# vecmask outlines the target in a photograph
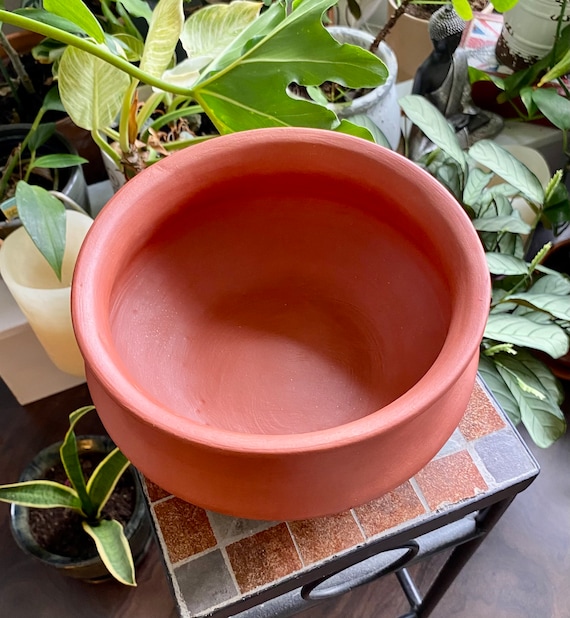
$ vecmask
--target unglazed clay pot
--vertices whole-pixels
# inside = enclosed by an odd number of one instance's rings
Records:
[[[488,311],[490,283],[482,248],[468,217],[443,187],[410,161],[373,143],[334,132],[309,129],[284,128],[255,130],[219,137],[184,150],[156,164],[126,184],[98,215],[84,244],[75,271],[72,302],[73,319],[92,397],[111,437],[138,468],[154,482],[183,499],[209,509],[241,517],[276,520],[305,518],[338,512],[378,497],[411,477],[435,455],[457,426],[470,396],[476,373],[479,347]]]

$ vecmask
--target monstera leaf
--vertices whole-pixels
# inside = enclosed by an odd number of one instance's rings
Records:
[[[339,122],[334,112],[313,102],[295,97],[288,93],[288,86],[293,82],[306,86],[318,86],[326,81],[333,81],[348,87],[375,87],[386,81],[387,69],[380,59],[364,49],[349,45],[342,45],[335,41],[322,24],[322,14],[334,4],[335,0],[299,0],[293,3],[293,9],[288,15],[283,4],[275,3],[248,27],[208,66],[192,89],[192,94],[222,134],[248,129],[291,125],[329,129],[338,127]]]

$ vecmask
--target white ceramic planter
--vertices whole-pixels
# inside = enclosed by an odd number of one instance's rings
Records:
[[[555,37],[558,17],[560,13],[560,2],[556,0],[519,0],[515,7],[504,14],[504,25],[496,47],[496,55],[501,64],[515,70],[524,68],[544,57],[552,48]],[[570,4],[566,4],[565,22],[570,21]]]
[[[71,323],[70,306],[70,296],[71,282],[76,259],[83,240],[92,222],[89,216],[73,211],[67,211],[67,223],[66,252],[64,258],[61,283],[57,278],[51,268],[32,242],[24,228],[19,228],[7,237],[0,250],[0,274],[44,349],[57,368],[67,373],[77,376],[84,376],[83,361],[76,342]]]
[[[339,117],[349,119],[354,115],[366,114],[384,134],[393,150],[397,150],[400,140],[401,133],[400,124],[400,112],[395,85],[398,71],[398,65],[396,57],[388,45],[382,42],[376,54],[387,66],[389,74],[385,83],[364,96],[354,99],[350,106],[332,105]],[[375,39],[372,35],[362,31],[342,26],[329,27],[330,34],[339,42],[352,44],[368,49]]]

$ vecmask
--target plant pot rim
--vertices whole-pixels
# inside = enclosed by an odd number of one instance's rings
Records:
[[[181,151],[155,164],[127,183],[98,216],[84,243],[77,262],[72,289],[72,313],[77,339],[88,366],[87,377],[91,374],[138,423],[179,436],[183,440],[222,452],[230,449],[241,453],[280,454],[323,451],[334,445],[354,444],[388,430],[420,414],[444,395],[469,366],[479,346],[486,322],[490,292],[490,280],[483,250],[469,218],[447,190],[427,173],[401,155],[359,138],[326,130],[287,127],[254,130],[226,135]],[[457,287],[454,293],[452,317],[445,341],[433,365],[411,389],[388,405],[364,417],[339,426],[307,433],[273,435],[235,432],[198,423],[163,408],[130,381],[128,372],[114,353],[108,315],[101,307],[100,297],[111,293],[108,284],[98,287],[106,270],[111,267],[123,247],[108,251],[104,238],[112,231],[118,237],[135,226],[143,234],[144,222],[139,214],[149,205],[148,183],[169,184],[180,180],[181,173],[206,156],[211,156],[222,169],[228,160],[263,147],[268,142],[278,147],[293,143],[300,148],[311,147],[318,165],[330,166],[321,152],[335,152],[336,156],[372,159],[396,174],[395,178],[415,176],[425,190],[435,196],[443,233],[453,229],[455,237],[448,250],[457,252],[453,263],[464,269],[453,285]],[[231,158],[227,156],[228,147],[236,150]],[[121,207],[126,200],[130,208]]]
[[[63,570],[70,569],[88,569],[103,562],[97,553],[93,557],[81,559],[55,554],[37,544],[30,531],[27,521],[27,514],[31,507],[11,504],[10,511],[10,524],[14,539],[20,548],[25,552],[45,563]],[[37,454],[21,473],[19,482],[38,479],[39,466],[35,462],[43,460],[51,467],[61,461],[59,451],[62,441],[51,444],[37,453]],[[109,436],[101,435],[79,435],[77,439],[79,453],[86,452],[108,453],[116,446]],[[136,476],[134,480],[136,500],[133,514],[125,527],[125,535],[129,538],[133,535],[141,523],[142,518],[146,516],[143,493]],[[127,472],[135,476],[136,470],[132,467]],[[18,522],[23,520],[26,521],[23,530]]]

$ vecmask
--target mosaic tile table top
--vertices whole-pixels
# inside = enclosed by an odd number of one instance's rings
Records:
[[[234,614],[251,604],[251,597],[261,597],[268,590],[275,590],[275,596],[298,586],[299,577],[314,572],[319,577],[319,567],[352,552],[356,552],[408,527],[412,533],[423,521],[436,520],[439,515],[447,515],[471,502],[475,511],[482,497],[490,496],[536,475],[538,471],[537,465],[517,433],[491,398],[482,383],[477,382],[462,422],[445,446],[429,464],[411,479],[390,493],[369,503],[333,516],[301,521],[275,522],[245,520],[207,511],[168,494],[150,481],[145,481],[148,500],[171,585],[183,618]]]

